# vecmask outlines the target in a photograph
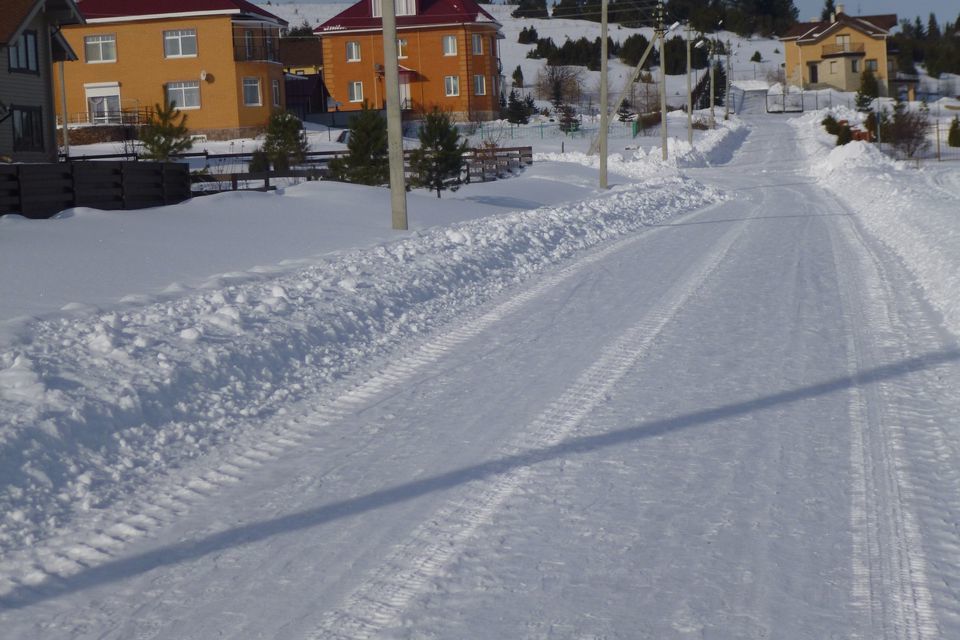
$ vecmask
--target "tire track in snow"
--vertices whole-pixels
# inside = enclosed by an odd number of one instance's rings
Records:
[[[507,498],[520,488],[534,471],[529,464],[521,464],[505,470],[490,481],[479,480],[467,488],[465,496],[447,503],[431,516],[348,596],[339,608],[325,614],[320,624],[310,637],[317,640],[343,639],[362,640],[375,637],[400,623],[404,611],[459,554],[481,524],[488,522]],[[602,350],[598,359],[556,400],[528,425],[518,440],[499,451],[498,458],[515,460],[560,443],[602,402],[608,393],[646,353],[660,333],[721,263],[743,231],[744,222],[729,229],[715,245],[664,297],[651,311]],[[638,241],[635,237],[592,257],[595,262]]]
[[[924,640],[940,637],[928,581],[922,536],[912,506],[916,502],[912,481],[900,453],[905,450],[897,399],[891,398],[890,387],[904,382],[892,381],[851,385],[849,409],[851,425],[851,466],[852,480],[850,521],[853,547],[853,602],[867,617],[869,630],[862,638],[893,638],[905,640]],[[891,310],[886,301],[896,299],[879,259],[869,249],[852,221],[839,218],[840,223],[831,229],[834,258],[848,317],[847,369],[852,379],[858,380],[859,372],[883,357],[883,345],[874,344],[867,330],[886,338],[890,346],[896,344]],[[856,254],[845,263],[839,257],[850,254],[851,247]],[[866,283],[866,293],[861,294],[859,283]],[[905,359],[908,354],[896,353],[897,359]]]

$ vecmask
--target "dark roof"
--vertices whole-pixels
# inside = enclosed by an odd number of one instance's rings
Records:
[[[176,14],[219,13],[264,18],[285,26],[287,22],[246,0],[79,0],[78,7],[85,18],[90,21],[123,18],[135,19],[139,17]]]
[[[412,16],[397,16],[396,23],[398,28],[408,27],[479,22],[488,22],[500,26],[494,18],[473,0],[415,0],[417,4],[417,14]],[[356,30],[382,30],[382,19],[372,15],[372,4],[370,0],[361,0],[352,6],[315,28],[314,32],[318,34]]]
[[[851,16],[841,13],[836,15],[836,21],[822,21],[797,23],[781,36],[780,40],[795,39],[813,42],[839,26],[849,26],[871,36],[888,34],[890,30],[897,25],[897,14],[887,14],[867,16]]]
[[[19,34],[24,25],[35,16],[37,12],[44,9],[44,3],[39,0],[2,0],[4,8],[0,12],[0,45],[6,45],[12,42]],[[46,8],[49,10],[64,9],[76,17],[73,19],[63,19],[57,20],[58,24],[75,24],[81,22],[80,15],[73,0],[60,0],[56,2],[48,2]]]
[[[322,44],[319,38],[314,36],[294,37],[279,38],[279,54],[280,60],[284,67],[308,66],[313,65],[320,66],[322,62]]]

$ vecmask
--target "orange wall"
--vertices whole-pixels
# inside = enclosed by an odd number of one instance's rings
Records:
[[[183,110],[188,115],[187,126],[194,130],[212,130],[264,125],[272,112],[271,79],[278,79],[283,91],[283,73],[280,63],[264,62],[234,62],[232,22],[229,16],[203,16],[197,17],[87,25],[63,28],[63,32],[80,59],[65,64],[67,110],[71,117],[87,111],[84,84],[119,82],[122,108],[146,108],[165,101],[165,83],[180,81],[200,81],[200,108]],[[181,58],[164,58],[163,32],[171,29],[196,29],[198,56]],[[84,36],[112,33],[116,38],[117,62],[87,63],[84,49]],[[262,106],[250,107],[242,105],[242,76],[261,77]],[[206,80],[200,80],[201,70],[206,72]],[[60,109],[59,85],[56,106]]]
[[[430,110],[435,106],[451,112],[465,120],[471,113],[483,119],[495,117],[498,107],[497,81],[499,77],[495,39],[497,31],[489,26],[460,25],[452,27],[438,27],[398,31],[398,39],[407,39],[406,58],[400,59],[400,65],[416,72],[410,77],[410,96],[415,111]],[[341,103],[340,111],[360,110],[361,104],[348,102],[348,82],[362,81],[365,100],[373,107],[382,108],[385,102],[383,76],[377,73],[377,65],[383,66],[383,48],[381,33],[322,34],[325,84],[333,99]],[[457,56],[443,56],[442,39],[444,35],[457,35]],[[361,61],[349,63],[346,58],[346,44],[349,40],[360,42]],[[459,97],[445,96],[444,76],[459,76]],[[472,53],[471,33],[480,33],[483,38],[483,53],[477,56]],[[482,74],[486,79],[486,95],[475,95],[473,75]]]

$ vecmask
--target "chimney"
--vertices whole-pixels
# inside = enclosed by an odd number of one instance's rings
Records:
[[[836,7],[836,15],[845,14],[845,8],[844,4],[837,4]]]
[[[836,21],[836,16],[837,16],[836,12],[832,12],[830,15],[830,21],[831,23],[835,23]]]

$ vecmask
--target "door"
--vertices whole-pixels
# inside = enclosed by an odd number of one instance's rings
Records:
[[[412,107],[409,79],[402,76],[401,75],[399,84],[400,96],[400,103],[401,109],[411,109]]]
[[[818,63],[808,63],[809,75],[809,81],[811,84],[815,84],[819,82],[818,73]]]

